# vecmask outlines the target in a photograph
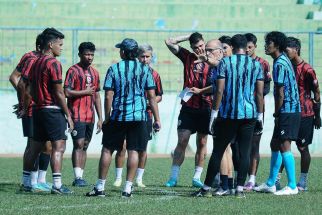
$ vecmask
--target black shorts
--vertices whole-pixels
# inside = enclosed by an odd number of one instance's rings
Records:
[[[312,143],[314,130],[314,116],[310,116],[312,117],[301,117],[300,127],[298,135],[298,138],[296,142],[297,146],[302,147],[306,146]]]
[[[148,139],[147,138],[148,141],[152,140],[152,129],[153,125],[152,118],[149,118],[149,116],[147,122],[146,120],[147,133],[147,137]]]
[[[223,133],[227,134],[233,132],[232,129],[234,126],[239,125],[241,126],[246,124],[250,124],[250,131],[252,131],[253,133],[256,123],[256,120],[254,119],[227,119],[219,117],[218,117],[213,125],[213,138],[216,139],[224,130],[225,132]],[[238,137],[238,132],[234,132],[236,133],[230,138],[229,142],[232,144],[233,144],[237,143]],[[227,126],[227,128],[223,130],[221,129],[226,126]]]
[[[106,148],[113,151],[118,150],[116,151],[122,150],[124,141],[126,138],[126,149],[129,150],[142,151],[146,151],[148,139],[146,121],[137,121],[127,122],[113,121],[109,121],[108,123],[103,125],[103,130],[102,145]]]
[[[233,119],[217,118],[214,129],[214,133],[217,136],[213,136],[214,140],[214,144],[228,144],[233,142],[234,144],[243,141],[240,145],[251,145],[251,141],[253,134],[256,122],[256,120],[254,119]]]
[[[204,134],[209,134],[208,128],[209,130],[210,114],[210,110],[198,111],[193,111],[193,110],[186,107],[182,107],[178,118],[178,122],[177,129],[183,129],[190,130],[192,134],[196,133],[196,132]]]
[[[300,113],[280,113],[279,117],[275,119],[275,124],[273,134],[273,138],[275,139],[296,141],[298,138],[298,134],[300,126],[301,117]]]
[[[22,118],[22,124],[24,138],[25,137],[33,138],[33,117],[27,116]]]
[[[92,137],[94,126],[94,124],[92,123],[78,122],[74,122],[74,130],[71,134],[73,141],[83,138],[85,138],[85,142],[86,141],[90,142]],[[73,134],[75,130],[76,135],[74,136]]]
[[[42,109],[37,109],[33,110],[33,119],[34,135],[33,139],[37,141],[50,141],[65,140],[68,138],[66,137],[65,133],[67,126],[67,122],[61,109],[54,109],[44,108]]]

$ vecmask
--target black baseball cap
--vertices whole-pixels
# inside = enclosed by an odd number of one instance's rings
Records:
[[[133,39],[127,38],[122,41],[122,42],[115,45],[116,48],[120,48],[124,50],[132,51],[133,50],[138,49],[138,43]]]

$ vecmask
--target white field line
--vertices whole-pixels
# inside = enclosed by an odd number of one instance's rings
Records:
[[[102,206],[121,205],[137,204],[144,203],[151,201],[167,201],[178,197],[176,192],[158,189],[157,191],[164,193],[168,193],[170,195],[165,195],[160,197],[148,199],[149,200],[135,200],[135,195],[134,193],[133,198],[126,200],[128,199],[121,199],[117,202],[113,202],[109,201],[109,197],[102,198],[100,197],[85,197],[88,198],[100,198],[103,200],[97,204],[96,205],[93,201],[89,204],[78,204],[54,206],[33,206],[31,207],[29,206],[21,208],[6,209],[4,208],[0,209],[0,211],[5,211],[9,212],[12,211],[16,212],[21,211],[44,210],[47,210],[56,209],[54,210],[61,209],[84,208],[88,208],[87,207],[95,209],[101,208]]]

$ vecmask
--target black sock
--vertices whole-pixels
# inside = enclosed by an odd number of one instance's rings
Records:
[[[221,186],[223,190],[227,190],[228,188],[228,175],[220,175],[220,177],[222,184]]]
[[[233,182],[233,178],[230,178],[229,176],[228,181],[228,187],[229,189],[233,189],[234,185]]]
[[[39,156],[39,170],[47,171],[50,161],[50,155],[43,153],[42,152]]]

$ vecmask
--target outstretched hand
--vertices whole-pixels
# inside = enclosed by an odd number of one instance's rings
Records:
[[[200,94],[201,93],[201,89],[195,87],[191,87],[193,88],[190,88],[190,92],[192,92],[194,94]]]
[[[202,63],[208,61],[208,59],[207,55],[203,54],[198,54],[200,55],[196,55],[196,56],[198,59],[194,61],[195,64]]]

